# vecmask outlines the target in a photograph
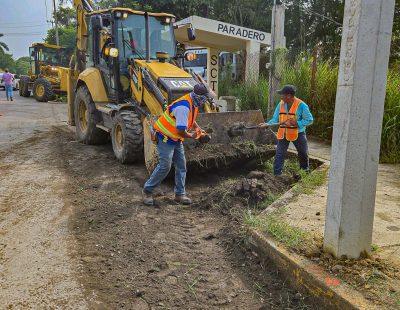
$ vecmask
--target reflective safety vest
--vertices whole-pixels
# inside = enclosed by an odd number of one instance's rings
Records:
[[[185,139],[181,136],[180,136],[176,127],[176,120],[174,114],[174,108],[180,106],[184,106],[188,107],[190,111],[188,121],[188,126],[187,130],[191,129],[196,119],[198,111],[198,108],[193,105],[192,99],[189,93],[170,104],[161,116],[157,120],[154,125],[155,130],[165,136],[165,141],[168,138],[176,142],[180,140],[182,141]]]
[[[294,119],[297,121],[296,113],[299,106],[302,101],[299,98],[295,97],[294,101],[289,111],[290,112],[286,112],[285,106],[283,101],[280,102],[279,122],[281,123],[284,122],[289,119]],[[285,138],[289,141],[293,141],[297,140],[298,136],[298,127],[296,126],[283,126],[281,124],[278,130],[277,137],[280,140]]]

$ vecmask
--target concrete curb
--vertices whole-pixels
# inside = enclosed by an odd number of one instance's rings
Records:
[[[306,258],[295,253],[290,252],[285,248],[256,230],[249,229],[247,241],[252,248],[262,256],[269,258],[285,276],[291,284],[304,294],[310,294],[321,302],[323,309],[366,309],[370,310],[375,309],[382,309],[368,302],[361,294],[325,271],[322,267]]]
[[[285,276],[291,284],[304,294],[308,294],[319,300],[324,309],[366,309],[371,310],[380,308],[372,304],[365,299],[363,295],[327,272],[321,266],[301,255],[291,252],[285,247],[262,233],[254,229],[249,229],[247,234],[248,236],[247,240],[250,246],[263,257],[270,259]],[[265,216],[277,209],[283,207],[297,196],[296,185],[264,210],[259,216]],[[318,171],[329,170],[330,162],[319,157],[310,156],[310,159],[319,161],[322,164],[311,173]]]

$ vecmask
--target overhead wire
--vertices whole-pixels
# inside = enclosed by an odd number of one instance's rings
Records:
[[[342,27],[342,24],[329,17],[322,14],[316,12],[310,9],[306,8],[305,8],[302,6],[293,2],[292,4],[289,4],[282,1],[282,4],[286,7],[291,6],[289,5],[294,5],[298,7],[304,12],[313,14],[318,16],[324,19],[328,20],[332,22],[340,27]]]
[[[37,27],[48,26],[48,24],[39,24],[37,25],[31,25],[15,26],[5,26],[7,27],[0,26],[0,30],[5,29],[22,28],[26,28]]]

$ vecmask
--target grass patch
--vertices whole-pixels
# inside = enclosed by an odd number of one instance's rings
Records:
[[[324,183],[327,177],[327,169],[323,169],[325,170],[319,170],[312,172],[314,173],[307,174],[303,172],[300,174],[301,178],[301,179],[297,185],[293,188],[294,193],[299,194],[311,194],[313,191]]]
[[[307,174],[304,170],[300,169],[297,159],[293,158],[289,158],[285,160],[285,164],[283,174],[288,175],[295,176],[299,176],[300,180],[297,185],[293,188],[295,194],[310,194],[318,187],[322,185],[325,181],[327,177],[327,170],[317,170],[309,174]],[[264,170],[270,173],[273,173],[273,158],[264,162],[263,165]]]
[[[269,192],[264,200],[258,205],[258,209],[262,209],[263,210],[267,208],[269,206],[280,197],[282,193],[277,193]]]
[[[249,210],[248,211],[244,218],[244,224],[250,227],[255,228],[273,237],[284,244],[289,248],[297,250],[301,248],[310,237],[309,233],[299,228],[291,226],[282,218],[282,214],[286,211],[282,208],[272,212],[267,215],[263,217],[258,216],[253,213]]]

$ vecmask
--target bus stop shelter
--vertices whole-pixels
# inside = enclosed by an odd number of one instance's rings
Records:
[[[218,60],[219,51],[236,52],[246,50],[245,67],[245,80],[257,80],[259,75],[259,69],[260,49],[271,47],[271,34],[264,32],[214,20],[195,16],[191,16],[175,23],[175,32],[176,40],[183,44],[193,46],[199,46],[208,48],[207,65],[207,79],[210,86],[218,96],[218,73],[219,58]],[[275,47],[285,47],[284,26],[284,12],[280,18],[278,13],[275,31]],[[196,37],[194,41],[189,41],[187,31],[190,27],[194,28]]]

